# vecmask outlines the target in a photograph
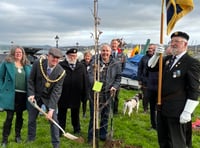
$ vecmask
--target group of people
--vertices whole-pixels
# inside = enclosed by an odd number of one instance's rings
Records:
[[[99,94],[99,107],[100,123],[99,136],[100,140],[105,141],[108,133],[108,123],[109,115],[112,110],[114,114],[118,114],[119,93],[120,89],[121,73],[125,65],[125,56],[122,49],[120,49],[120,43],[118,39],[113,39],[110,44],[101,44],[99,55],[92,56],[90,52],[86,51],[84,55],[84,60],[80,62],[77,59],[77,48],[72,48],[67,50],[63,61],[59,61],[63,56],[61,51],[57,48],[51,48],[48,53],[46,59],[42,58],[38,59],[31,65],[27,58],[24,49],[19,46],[13,46],[8,55],[0,67],[0,107],[6,111],[6,118],[3,125],[2,140],[2,146],[6,147],[11,129],[14,113],[16,113],[15,131],[15,142],[21,143],[21,131],[23,124],[23,111],[28,109],[28,133],[27,142],[33,142],[36,138],[36,122],[39,112],[36,108],[27,102],[27,97],[30,102],[35,102],[41,107],[42,103],[46,106],[47,110],[46,118],[55,120],[64,130],[66,127],[67,109],[71,109],[71,118],[74,134],[80,134],[81,130],[80,118],[79,114],[82,101],[83,117],[86,117],[86,112],[87,100],[89,100],[90,119],[88,129],[88,143],[92,143],[94,139],[93,131],[95,130],[93,125],[94,115],[94,101],[95,97],[93,87],[96,81],[96,69],[99,75],[99,81],[103,84]],[[164,47],[156,44],[150,44],[147,52],[140,61],[138,69],[138,80],[143,92],[143,104],[144,112],[148,112],[148,101],[150,104],[150,115],[151,127],[157,131],[158,141],[160,148],[167,148],[192,147],[192,133],[191,118],[192,114],[199,102],[198,99],[200,91],[200,62],[187,54],[189,35],[181,31],[172,33],[166,56],[161,56],[164,52]],[[53,148],[60,148],[60,137],[62,133],[57,126],[50,122],[51,140]],[[158,81],[161,74],[162,76],[161,99],[158,105]],[[115,91],[115,96],[112,109],[111,94]],[[99,67],[95,66],[98,59]],[[157,62],[162,59],[164,62]],[[162,66],[162,73],[159,72]],[[164,63],[160,66],[159,63]]]
[[[88,143],[93,139],[93,112],[94,92],[92,88],[96,80],[94,80],[95,57],[93,58],[90,52],[86,51],[84,55],[84,60],[80,62],[77,58],[77,48],[72,48],[66,51],[65,59],[61,62],[60,60],[63,56],[61,50],[57,48],[51,48],[48,52],[48,56],[37,59],[32,65],[28,60],[25,52],[23,48],[19,46],[12,46],[10,53],[3,62],[0,67],[0,107],[7,111],[6,119],[3,125],[2,140],[2,147],[6,147],[8,142],[8,137],[10,133],[14,114],[16,112],[15,133],[15,140],[17,143],[21,143],[21,131],[23,124],[23,111],[27,109],[28,113],[28,136],[26,142],[33,142],[36,138],[36,121],[40,111],[29,102],[36,103],[40,107],[44,104],[47,110],[46,120],[54,119],[64,130],[66,126],[67,110],[71,109],[71,120],[74,132],[74,134],[80,134],[81,130],[80,119],[79,115],[81,103],[83,104],[83,117],[86,117],[86,112],[87,100],[89,100],[90,106],[90,120],[88,130]],[[119,90],[120,86],[122,66],[123,61],[122,52],[119,48],[114,57],[113,58],[111,45],[107,44],[103,44],[100,48],[100,72],[99,70],[100,80],[103,84],[99,97],[100,97],[100,112],[101,116],[100,123],[100,139],[104,141],[106,140],[108,120],[110,109],[109,104],[110,92]],[[50,127],[51,141],[53,148],[60,148],[60,138],[63,134],[54,123],[50,122]],[[118,99],[116,99],[115,111],[118,112]],[[119,44],[117,39],[117,49]]]
[[[143,108],[145,113],[148,109],[148,101],[150,104],[150,119],[152,128],[157,131],[159,147],[162,148],[192,148],[192,130],[191,117],[193,112],[199,103],[198,99],[200,92],[200,62],[196,59],[192,58],[187,52],[188,46],[189,35],[184,32],[178,31],[171,34],[171,40],[168,46],[165,51],[163,46],[150,44],[147,53],[141,60],[139,64],[138,73],[139,83],[141,86],[143,93]],[[161,80],[161,86],[158,86],[159,77]],[[161,92],[157,92],[159,91],[158,87],[161,87]],[[159,93],[162,96],[158,96]],[[160,60],[163,62],[158,62]]]

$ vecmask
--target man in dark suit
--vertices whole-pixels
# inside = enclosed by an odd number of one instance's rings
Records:
[[[158,120],[157,126],[158,134],[158,141],[161,148],[181,148],[192,147],[191,140],[192,133],[191,130],[191,115],[195,109],[199,102],[198,98],[200,91],[200,62],[187,54],[187,50],[189,35],[183,32],[174,32],[171,36],[171,40],[170,45],[172,49],[172,55],[165,57],[163,63],[162,93],[160,110],[159,110],[157,118]],[[154,67],[158,60],[160,53],[163,53],[163,48],[158,48],[155,55],[149,60],[148,65],[150,67]]]
[[[122,40],[120,39],[112,39],[111,42],[112,56],[115,60],[116,59],[117,62],[120,62],[121,66],[121,73],[125,67],[126,59],[125,53],[124,55],[122,48],[121,50],[120,44],[121,46],[122,44]],[[119,100],[120,86],[116,91],[114,101],[113,113],[116,114],[118,114],[118,110]]]
[[[59,60],[62,56],[62,55],[61,51],[57,48],[51,48],[48,54],[47,59],[42,59],[42,58],[38,60],[33,64],[28,84],[28,88],[29,100],[33,101],[37,101],[37,103],[40,107],[43,103],[48,109],[48,110],[46,118],[49,119],[51,118],[57,122],[57,116],[56,111],[57,103],[59,99],[61,94],[63,81],[65,76],[65,72],[62,67],[58,64]],[[35,108],[33,106],[29,105],[28,112],[28,142],[30,141],[34,141],[36,136],[36,119],[38,115],[39,111]],[[58,127],[51,122],[50,121],[51,127],[51,140],[53,147],[54,148],[59,148],[60,143],[59,138],[59,131]]]
[[[80,105],[82,100],[83,102],[86,97],[87,91],[87,78],[86,71],[84,65],[80,62],[78,61],[77,56],[77,49],[75,48],[70,48],[66,53],[66,57],[60,64],[66,72],[67,74],[64,80],[63,85],[63,90],[60,99],[58,103],[58,120],[60,125],[64,130],[66,126],[67,110],[67,109],[71,109],[71,122],[73,126],[73,129],[75,134],[80,134],[81,130],[79,113],[80,111]]]

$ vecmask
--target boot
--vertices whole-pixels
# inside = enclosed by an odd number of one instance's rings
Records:
[[[15,126],[15,136],[16,134],[15,141],[17,143],[21,143],[22,139],[21,141],[21,131],[23,124],[23,119],[18,119],[17,121],[16,119]]]

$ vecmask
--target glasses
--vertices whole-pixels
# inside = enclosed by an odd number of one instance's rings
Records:
[[[167,44],[172,44],[173,43],[178,44],[176,43],[186,42],[183,40],[172,40]]]

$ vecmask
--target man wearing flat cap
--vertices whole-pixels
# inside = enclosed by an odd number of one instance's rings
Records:
[[[75,48],[70,48],[66,53],[66,57],[64,61],[60,62],[60,64],[66,72],[67,74],[64,80],[61,97],[58,103],[58,120],[60,125],[64,130],[66,126],[66,123],[67,109],[71,109],[71,121],[73,128],[75,134],[80,134],[81,130],[79,113],[81,101],[85,101],[81,99],[87,98],[86,97],[87,89],[87,79],[86,72],[85,68],[83,64],[77,60],[77,49]]]
[[[63,81],[64,81],[65,73],[64,69],[58,64],[59,60],[62,56],[62,52],[57,48],[51,48],[48,53],[47,59],[40,58],[39,60],[35,61],[33,65],[28,83],[28,88],[29,100],[33,102],[34,101],[36,101],[40,108],[43,103],[46,106],[48,110],[47,114],[48,114],[46,118],[49,119],[51,118],[57,122],[57,112],[56,114],[57,104],[61,94]],[[36,119],[38,115],[39,111],[31,105],[29,103],[28,112],[28,137],[27,141],[34,141],[36,137]],[[51,139],[53,147],[54,148],[59,148],[60,143],[59,136],[59,128],[56,126],[51,122],[50,121]]]
[[[192,58],[187,52],[189,36],[186,32],[177,31],[179,32],[174,32],[171,36],[170,46],[172,49],[172,55],[165,57],[163,63],[163,70],[161,100],[161,107],[157,117],[158,124],[157,128],[158,134],[158,141],[161,148],[191,148],[192,146],[191,135],[192,137],[191,128],[191,115],[195,109],[199,102],[198,99],[200,92],[200,62],[196,59]],[[155,67],[156,70],[157,65],[154,67],[156,56],[159,57],[160,53],[163,53],[164,49],[161,47],[156,49],[156,53],[154,57],[149,60],[148,65],[151,68]]]

